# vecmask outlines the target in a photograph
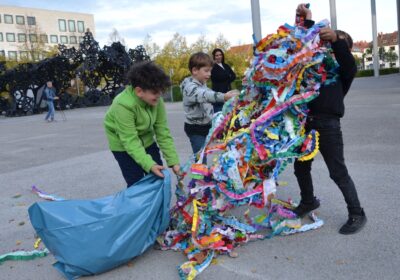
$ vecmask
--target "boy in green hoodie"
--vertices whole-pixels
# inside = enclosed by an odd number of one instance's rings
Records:
[[[131,68],[127,76],[127,82],[128,86],[119,95],[115,97],[105,116],[104,125],[110,148],[120,167],[128,188],[142,178],[148,173],[151,172],[160,177],[163,177],[162,171],[164,168],[160,155],[160,148],[168,166],[172,168],[175,174],[178,174],[180,168],[178,155],[168,126],[164,102],[160,95],[171,85],[170,80],[163,70],[152,62],[147,61],[135,63]]]

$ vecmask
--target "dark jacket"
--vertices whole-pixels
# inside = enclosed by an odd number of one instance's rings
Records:
[[[235,74],[229,65],[222,63],[224,70],[222,67],[215,63],[213,67],[211,72],[212,90],[219,92],[225,93],[231,90],[231,83],[236,79],[236,75]]]
[[[319,96],[307,104],[310,110],[309,115],[311,116],[323,118],[342,118],[345,112],[344,98],[349,90],[357,71],[355,60],[345,40],[339,39],[334,43],[332,43],[332,48],[339,66],[339,76],[336,82],[328,85],[321,85]]]

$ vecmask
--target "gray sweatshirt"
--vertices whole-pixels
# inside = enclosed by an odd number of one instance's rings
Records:
[[[186,77],[181,84],[181,88],[183,96],[183,105],[185,113],[186,118],[185,122],[189,124],[204,125],[208,124],[211,122],[213,114],[214,114],[213,107],[211,103],[224,102],[224,93],[216,92],[212,90],[192,77]]]

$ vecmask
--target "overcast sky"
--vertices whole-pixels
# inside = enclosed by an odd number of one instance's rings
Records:
[[[73,11],[94,14],[96,29],[96,39],[102,46],[108,42],[109,35],[115,27],[131,49],[142,43],[148,33],[154,42],[161,46],[172,38],[173,34],[177,32],[186,37],[189,44],[194,42],[200,35],[205,35],[207,39],[213,41],[220,33],[233,45],[252,43],[251,0],[110,0],[75,0],[53,1],[35,0],[31,1],[11,0],[0,0],[0,4],[58,10]],[[372,31],[370,0],[336,0],[337,18],[338,28],[349,32],[355,41],[363,40],[372,41]],[[293,24],[294,20],[295,9],[300,1],[292,0],[260,0],[260,8],[263,37],[270,33],[274,33],[279,26],[285,23]],[[397,30],[396,0],[376,0],[378,32],[390,33]],[[314,20],[330,19],[329,0],[310,0]]]

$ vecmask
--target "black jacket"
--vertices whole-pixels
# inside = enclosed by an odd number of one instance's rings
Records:
[[[213,67],[211,72],[212,90],[219,92],[225,93],[231,90],[231,83],[236,79],[236,75],[235,74],[229,65],[222,63],[224,69],[217,64],[215,63]]]
[[[321,86],[319,96],[307,104],[310,110],[309,115],[312,116],[324,118],[339,118],[343,117],[345,111],[344,98],[350,88],[351,85],[357,71],[355,60],[344,39],[339,39],[334,43],[332,43],[332,47],[335,57],[339,64],[339,77],[335,83]]]

